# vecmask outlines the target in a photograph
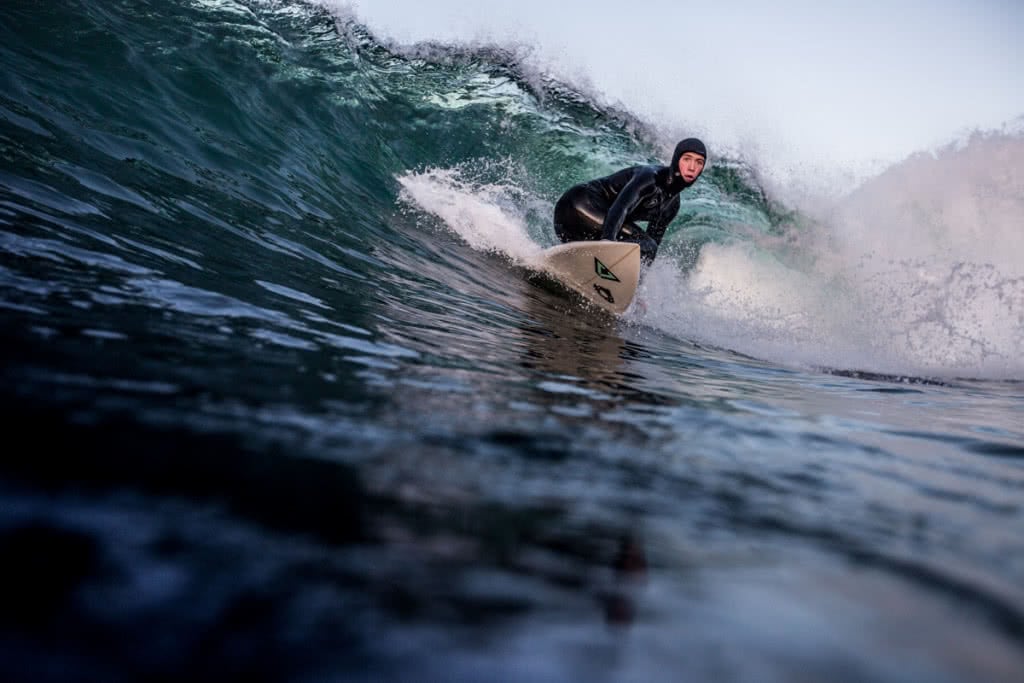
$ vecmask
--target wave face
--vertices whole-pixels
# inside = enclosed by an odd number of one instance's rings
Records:
[[[3,392],[10,442],[0,467],[0,534],[8,615],[0,618],[0,667],[11,679],[254,677],[258,679],[437,680],[627,680],[837,678],[841,680],[1012,680],[1024,667],[1023,402],[1024,358],[1024,142],[1014,133],[980,135],[901,163],[822,210],[783,205],[761,187],[759,168],[718,156],[684,202],[633,309],[620,321],[597,317],[527,278],[539,251],[555,243],[549,222],[554,201],[569,185],[634,164],[663,162],[676,140],[657,127],[531,66],[525,49],[436,44],[397,46],[380,42],[348,9],[291,0],[203,0],[39,3],[12,0],[0,13],[0,312],[4,328]]]

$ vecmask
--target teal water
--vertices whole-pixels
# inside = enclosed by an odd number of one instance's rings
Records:
[[[5,335],[1,393],[10,440],[0,461],[1,669],[9,680],[744,680],[1015,681],[1024,669],[1024,281],[1005,224],[1019,225],[1015,138],[985,138],[946,152],[966,164],[984,150],[981,225],[900,222],[887,257],[873,257],[886,196],[870,183],[833,215],[812,217],[772,200],[747,163],[718,158],[686,200],[633,310],[620,320],[593,315],[527,279],[531,257],[552,243],[550,209],[565,186],[623,166],[661,159],[673,140],[629,113],[530,68],[512,48],[383,44],[354,17],[302,2],[137,2],[7,2],[0,11],[0,309]],[[920,159],[888,175],[904,197],[935,165]],[[917,194],[908,218],[928,213]]]

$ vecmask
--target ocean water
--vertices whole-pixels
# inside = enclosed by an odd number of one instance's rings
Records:
[[[554,244],[549,215],[560,192],[573,183],[635,163],[663,161],[675,142],[670,133],[528,65],[514,49],[434,43],[400,47],[380,40],[350,11],[292,0],[11,2],[0,8],[0,303],[4,350],[0,373],[7,439],[0,462],[0,672],[5,680],[567,681],[1020,681],[1024,666],[1024,139],[1012,131],[976,134],[900,162],[841,198],[809,208],[775,199],[748,162],[719,157],[691,191],[627,315],[609,319],[535,283],[528,277],[539,251]]]

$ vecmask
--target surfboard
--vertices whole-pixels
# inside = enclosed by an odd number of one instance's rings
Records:
[[[616,314],[624,312],[633,300],[639,282],[640,264],[640,247],[634,243],[601,240],[571,242],[548,248],[542,253],[541,266],[544,271],[597,306]]]

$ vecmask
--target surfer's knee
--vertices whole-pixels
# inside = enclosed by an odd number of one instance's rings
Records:
[[[569,191],[556,203],[553,219],[555,233],[562,242],[600,239],[603,217],[597,216],[584,197],[580,197],[578,193]]]

